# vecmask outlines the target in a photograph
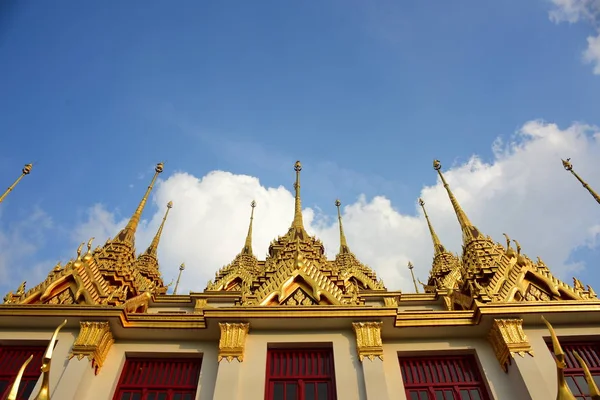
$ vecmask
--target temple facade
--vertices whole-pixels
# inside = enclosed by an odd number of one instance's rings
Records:
[[[462,234],[462,254],[450,253],[436,233],[423,201],[419,201],[432,237],[432,263],[429,277],[420,294],[388,289],[373,269],[361,262],[346,239],[337,200],[340,236],[338,253],[333,260],[326,257],[324,243],[306,232],[301,214],[300,162],[295,162],[295,208],[289,230],[271,242],[266,259],[258,260],[252,246],[252,222],[255,203],[251,205],[249,231],[239,253],[203,288],[188,294],[177,294],[164,283],[157,254],[163,227],[168,222],[169,202],[163,221],[149,247],[140,254],[135,249],[135,234],[145,206],[163,165],[159,163],[146,193],[125,228],[104,244],[94,247],[93,240],[82,244],[70,261],[48,268],[48,278],[29,287],[25,282],[5,296],[0,308],[0,399],[109,400],[363,400],[497,400],[600,399],[600,303],[594,290],[574,277],[572,285],[557,278],[539,257],[532,261],[507,234],[501,243],[486,235],[470,221],[445,180],[439,160],[433,166],[447,192],[458,221],[457,234]],[[574,171],[568,159],[563,163],[598,201],[598,196]],[[32,168],[28,165],[10,191]]]

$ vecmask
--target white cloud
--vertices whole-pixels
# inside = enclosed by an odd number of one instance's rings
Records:
[[[551,0],[555,7],[549,13],[550,20],[556,23],[564,22],[575,23],[582,21],[586,21],[591,23],[597,27],[600,19],[600,0]],[[600,76],[600,30],[597,36],[588,36],[587,41],[587,47],[583,54],[583,58],[584,62],[589,63],[593,65],[593,73]]]
[[[584,61],[590,63],[594,65],[593,73],[600,76],[600,31],[597,36],[590,36],[587,38],[588,46],[583,55]]]
[[[524,252],[534,259],[539,254],[555,273],[563,277],[579,268],[580,264],[567,262],[572,249],[592,243],[598,230],[593,221],[600,219],[600,209],[591,197],[561,165],[560,158],[571,157],[576,171],[593,186],[600,188],[600,177],[596,174],[600,150],[600,136],[597,129],[586,125],[576,124],[564,130],[542,121],[532,121],[527,123],[507,141],[494,141],[495,159],[488,164],[473,156],[466,164],[451,166],[448,160],[442,160],[446,178],[472,222],[484,232],[499,241],[505,241],[501,234],[505,232],[522,244]],[[256,199],[253,240],[254,253],[263,260],[270,241],[286,232],[292,220],[294,203],[291,191],[284,187],[268,188],[262,186],[257,178],[215,170],[201,179],[185,173],[176,173],[158,184],[153,200],[160,206],[148,223],[141,227],[137,240],[139,252],[146,247],[161,221],[166,203],[172,199],[174,205],[164,230],[159,252],[160,263],[167,282],[176,277],[179,264],[184,261],[187,267],[181,286],[182,292],[203,290],[207,282],[221,266],[230,262],[242,247],[247,230],[251,200]],[[350,247],[361,260],[375,269],[390,289],[411,290],[412,284],[406,264],[410,259],[415,265],[415,272],[423,281],[427,277],[432,257],[431,239],[419,209],[416,215],[404,215],[398,212],[387,198],[379,196],[369,199],[361,196],[353,201],[347,199],[343,210],[344,226]],[[446,193],[439,183],[415,193],[415,203],[420,194],[442,241],[457,253],[460,249],[460,230]],[[323,240],[329,257],[334,257],[339,245],[337,222],[333,204],[321,205],[315,210],[308,208],[303,211],[306,229]],[[91,209],[89,220],[77,231],[80,236],[102,233],[114,235],[124,223],[100,206]],[[294,179],[292,165],[295,160],[290,160],[290,178]],[[302,191],[320,190],[304,185]],[[432,180],[435,173],[431,168]]]
[[[600,0],[551,0],[551,1],[555,7],[549,13],[550,20],[556,23],[564,22],[575,23],[581,20],[594,20],[600,13]]]
[[[44,246],[46,235],[53,226],[53,220],[40,208],[36,206],[25,217],[14,223],[0,222],[0,284],[8,290],[16,290],[18,279],[27,280],[30,285],[43,280],[53,265],[48,267],[48,262],[35,262],[35,257],[40,249]],[[27,276],[14,273],[34,264],[33,268],[28,268]],[[14,208],[11,212],[15,212]]]

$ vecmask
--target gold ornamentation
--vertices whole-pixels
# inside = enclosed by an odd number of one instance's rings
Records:
[[[109,322],[87,321],[80,321],[80,333],[76,339],[68,359],[70,359],[76,356],[79,361],[85,356],[91,361],[91,365],[96,375],[98,374],[114,341]]]
[[[67,321],[66,318],[63,323],[57,327],[50,341],[43,358],[41,369],[42,375],[42,383],[40,389],[38,393],[34,398],[34,400],[50,400],[49,378],[51,367],[52,356],[56,340],[60,329],[66,325]]]
[[[206,298],[202,298],[200,299],[196,299],[195,305],[194,310],[195,308],[195,311],[203,309],[207,307],[208,303],[207,299]]]
[[[27,366],[33,358],[33,355],[30,355],[28,359],[23,363],[17,375],[9,393],[6,399],[7,400],[16,400],[17,398],[19,388],[22,377],[23,374]]]
[[[523,319],[495,319],[489,333],[488,338],[493,348],[497,358],[505,372],[508,372],[508,366],[511,362],[510,358],[517,354],[523,358],[526,353],[533,357],[533,350],[522,327]]]
[[[144,313],[146,312],[149,304],[149,302],[152,297],[151,291],[147,291],[137,296],[132,298],[131,298],[124,303],[125,309],[127,313],[135,313],[139,312]]]
[[[546,325],[551,335],[555,360],[557,368],[557,381],[558,387],[557,400],[575,400],[575,397],[572,393],[564,377],[564,368],[566,367],[565,354],[563,351],[552,325],[542,316],[541,318]],[[585,379],[589,388],[589,393],[592,399],[593,400],[600,400],[600,391],[587,365],[577,352],[574,351],[573,354],[584,371]]]
[[[310,296],[306,295],[302,289],[298,288],[284,303],[286,305],[301,305],[308,306],[317,304]]]
[[[411,261],[408,261],[408,262],[407,266],[410,271],[414,287],[417,294],[419,293],[418,286],[413,271],[414,267]]]
[[[570,158],[565,159],[567,160],[561,160],[564,168],[566,169],[564,170],[570,171],[583,186],[583,187],[587,189],[588,191],[596,201],[600,204],[600,197],[582,178],[573,170],[573,166],[570,162]]]
[[[22,168],[22,173],[16,180],[0,197],[0,203],[3,203],[2,202],[6,197],[16,186],[24,176],[29,174],[32,168],[32,164],[27,164]]]
[[[243,361],[246,337],[249,331],[249,323],[219,323],[221,333],[219,345],[218,363],[225,357],[230,363],[234,358],[241,362]]]
[[[366,357],[373,361],[376,356],[382,360],[383,360],[383,346],[381,336],[381,332],[382,322],[354,322],[352,325],[355,333],[357,350],[359,358],[362,361]]]

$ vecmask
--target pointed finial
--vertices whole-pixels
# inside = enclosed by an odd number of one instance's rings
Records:
[[[441,254],[446,252],[445,247],[441,243],[432,225],[425,208],[425,203],[422,198],[419,198],[418,201],[422,209],[427,222],[431,237],[433,242],[434,250],[434,255]]]
[[[594,377],[590,371],[588,366],[581,356],[575,351],[573,351],[573,354],[582,368],[584,373],[585,379],[588,385],[589,390],[589,394],[592,400],[600,400],[600,390],[595,382]]]
[[[301,205],[300,184],[300,173],[302,169],[302,165],[301,165],[300,161],[296,161],[295,166],[294,164],[294,169],[296,173],[296,179],[294,184],[295,194],[295,208],[294,215],[293,226],[297,232],[304,230],[303,224],[302,209]]]
[[[182,273],[185,269],[185,263],[182,263],[179,268],[179,272],[178,276],[173,293],[173,295],[176,295],[177,293],[178,288],[180,280]]]
[[[26,164],[23,168],[21,174],[12,185],[8,187],[6,191],[0,196],[0,203],[3,203],[2,202],[6,197],[16,186],[24,176],[29,174],[30,173],[33,166],[31,163],[30,164]]]
[[[163,172],[164,164],[161,162],[155,166],[155,173],[143,197],[134,213],[126,226],[115,238],[115,240],[128,244],[132,247],[134,247],[135,235],[141,216],[146,204],[150,194],[154,186],[156,180],[159,174]]]
[[[558,387],[557,400],[575,400],[575,398],[571,392],[567,383],[565,379],[564,373],[564,369],[567,365],[565,359],[566,358],[559,341],[553,328],[551,324],[542,315],[541,319],[546,325],[550,333],[555,357],[555,361],[557,369],[557,378]]]
[[[150,245],[146,251],[145,254],[152,256],[155,258],[157,257],[157,250],[163,230],[166,221],[168,216],[169,212],[173,206],[173,202],[169,201],[167,204],[167,208],[164,215],[160,226],[157,232]]]
[[[85,244],[85,242],[82,242],[79,246],[77,250],[77,259],[79,260],[81,257],[82,249]]]
[[[411,261],[408,261],[408,269],[409,269],[411,273],[412,279],[415,289],[416,293],[419,293],[418,287],[414,274],[413,269],[414,267]]]
[[[567,160],[561,160],[564,168],[566,169],[564,170],[570,171],[583,186],[583,187],[587,189],[588,191],[599,204],[600,204],[600,196],[573,170],[573,166],[570,162],[570,158],[565,159]]]
[[[340,209],[341,203],[339,199],[336,199],[335,204],[335,205],[337,209],[339,225],[340,237],[340,248],[339,253],[342,254],[346,253],[350,253],[349,246],[348,248],[347,242],[343,229],[341,212]]]
[[[242,251],[242,254],[252,255],[253,254],[252,249],[252,234],[253,222],[254,208],[256,207],[256,203],[253,199],[251,203],[250,202],[251,208],[251,213],[249,226],[247,236],[246,238],[244,247]]]
[[[87,250],[88,248],[87,252],[90,253],[91,251],[92,243],[95,238],[96,237],[91,237],[88,242],[87,245]]]
[[[19,370],[14,382],[8,395],[6,399],[7,400],[16,400],[17,398],[19,388],[22,377],[23,374],[27,366],[33,358],[33,354],[31,355],[30,355],[28,359],[24,362]]]
[[[41,369],[42,375],[43,373],[41,387],[38,393],[34,398],[34,400],[50,400],[50,393],[49,386],[50,382],[49,377],[53,352],[59,331],[66,325],[67,321],[66,318],[62,324],[57,327],[49,343],[43,358]]]
[[[463,240],[472,238],[476,238],[480,236],[479,231],[471,223],[459,204],[446,181],[441,171],[441,162],[437,159],[433,161],[433,167],[438,173],[443,185],[447,192],[451,202],[460,225],[463,232]]]

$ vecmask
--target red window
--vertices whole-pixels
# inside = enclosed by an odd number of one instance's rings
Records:
[[[600,386],[600,342],[587,342],[581,343],[568,342],[560,344],[565,354],[565,360],[567,365],[564,372],[567,383],[576,399],[580,399],[591,400],[592,398],[589,393],[589,389],[584,376],[583,370],[573,354],[574,351],[578,353],[581,358],[585,361],[592,374],[597,385]],[[553,353],[551,342],[547,344]]]
[[[170,359],[151,359],[127,358],[113,400],[195,400],[199,377],[201,362],[200,358],[180,359],[176,360]]]
[[[269,349],[267,356],[267,374],[265,400],[336,400],[335,389],[335,375],[332,349]]]
[[[444,356],[422,357],[400,357],[399,360],[407,398],[411,400],[490,400],[474,355],[463,355],[461,356]]]
[[[24,371],[19,388],[17,399],[21,400],[29,398],[41,374],[41,369],[42,359],[45,349],[43,346],[37,347],[8,346],[4,347],[0,347],[0,399],[4,399],[8,394],[19,370],[24,362],[33,354],[33,358]]]

